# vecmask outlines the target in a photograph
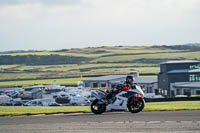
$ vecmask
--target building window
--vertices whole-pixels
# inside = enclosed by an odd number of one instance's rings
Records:
[[[184,89],[184,95],[191,96],[191,89]]]
[[[159,90],[157,89],[155,89],[155,95],[159,95]]]
[[[190,74],[190,81],[200,81],[200,74]]]
[[[98,83],[94,82],[96,83],[93,83],[93,88],[98,88]]]
[[[90,87],[88,82],[86,82],[85,85],[85,87]]]
[[[112,89],[117,87],[117,85],[115,84],[111,84],[111,87]]]
[[[176,95],[181,95],[182,92],[180,88],[176,89]]]
[[[105,88],[106,87],[106,83],[101,83],[100,86],[101,88]]]
[[[153,93],[153,91],[152,87],[147,87],[147,93]]]
[[[200,95],[200,90],[196,90],[196,95]]]
[[[200,69],[200,64],[195,64],[197,65],[190,65],[190,69]]]

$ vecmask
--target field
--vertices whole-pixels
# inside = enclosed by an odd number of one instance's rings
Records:
[[[31,80],[15,81],[8,81],[0,82],[0,86],[3,87],[3,86],[7,87],[12,86],[17,86],[30,85],[47,84],[53,84],[68,85],[76,85],[78,81],[81,81],[88,78],[68,78],[66,79],[51,79],[35,80]]]
[[[47,114],[51,114],[64,113],[68,113],[87,112],[91,112],[89,106],[70,106],[52,107],[37,107],[11,106],[0,106],[0,116],[11,116],[24,115],[28,115]],[[143,111],[147,112],[148,111],[169,111],[188,110],[200,110],[200,101],[178,101],[176,102],[158,102],[146,103],[145,107]]]
[[[180,46],[173,46],[169,47],[163,46],[128,46],[98,47],[95,48],[93,47],[78,49],[66,49],[55,51],[47,51],[25,52],[0,53],[0,57],[5,60],[3,61],[0,60],[0,87],[6,85],[18,85],[27,84],[50,83],[54,83],[55,79],[60,78],[63,80],[55,80],[59,83],[65,82],[71,84],[71,83],[75,84],[75,80],[68,82],[69,78],[74,77],[88,77],[98,75],[124,74],[128,74],[132,71],[137,71],[141,74],[154,74],[154,75],[160,71],[159,63],[171,60],[200,60],[200,56],[199,47],[195,47],[182,45]],[[70,57],[75,57],[73,62],[78,62],[76,63],[71,63],[69,62],[63,63],[63,59],[66,59],[70,60]],[[53,58],[52,55],[58,55],[54,61],[46,60]],[[17,64],[11,62],[7,62],[12,59],[15,63],[15,56],[17,61],[18,60]],[[78,60],[79,57],[85,60]],[[42,60],[42,59],[44,55],[46,59]],[[50,56],[49,59],[45,56]],[[24,80],[31,80],[29,81],[22,81]],[[58,59],[58,63],[54,63],[57,61]],[[52,80],[46,80],[48,79],[54,79]]]
[[[170,53],[172,54],[166,53],[162,53],[154,54],[156,53],[151,54],[147,54],[135,55],[126,55],[122,56],[118,55],[120,56],[110,57],[105,57],[94,60],[92,61],[95,62],[110,62],[108,63],[114,62],[118,62],[122,61],[125,62],[129,62],[134,60],[145,59],[145,60],[150,59],[164,59],[168,60],[169,59],[173,59],[175,60],[180,58],[185,59],[196,59],[194,58],[198,59],[200,56],[200,52],[187,52],[181,53],[183,52],[178,52],[176,53]]]
[[[155,53],[166,53],[171,52],[184,51],[182,50],[165,49],[153,48],[149,48],[145,46],[129,46],[119,47],[115,46],[117,47],[106,47],[90,48],[76,49],[72,49],[64,51],[45,51],[33,52],[29,52],[11,53],[3,53],[0,55],[9,55],[13,56],[24,55],[53,55],[70,56],[75,56],[90,57],[94,58],[98,57],[107,56],[115,54],[120,54],[118,55],[125,54],[133,54],[150,53],[148,54]]]

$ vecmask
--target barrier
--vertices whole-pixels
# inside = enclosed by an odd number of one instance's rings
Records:
[[[174,98],[145,98],[145,102],[162,102],[177,101],[196,101],[200,100],[200,97],[178,97]]]

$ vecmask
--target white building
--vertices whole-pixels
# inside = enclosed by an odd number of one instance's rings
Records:
[[[173,89],[174,95],[174,96],[179,95],[200,95],[200,82],[175,82],[177,83],[172,83],[171,86],[172,91]]]
[[[123,83],[124,83],[125,80],[127,75],[110,75],[106,76],[103,76],[89,79],[83,80],[84,87],[91,87],[93,89],[101,88],[106,89],[108,89],[116,87],[116,84]],[[150,93],[159,94],[158,88],[158,84],[157,77],[134,77],[135,79],[135,83],[142,87],[143,88],[145,93]]]

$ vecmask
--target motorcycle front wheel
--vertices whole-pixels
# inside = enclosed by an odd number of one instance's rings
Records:
[[[137,101],[129,101],[128,105],[127,105],[129,112],[133,113],[137,113],[143,110],[145,102],[144,103],[144,99],[140,99]]]
[[[106,105],[104,104],[99,104],[99,100],[97,99],[95,99],[91,104],[91,111],[95,114],[101,114],[106,111]]]

